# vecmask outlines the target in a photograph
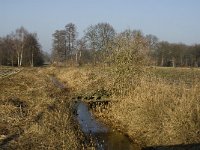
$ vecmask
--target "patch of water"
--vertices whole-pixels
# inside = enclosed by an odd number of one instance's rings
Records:
[[[100,122],[96,120],[88,109],[87,105],[83,102],[79,101],[77,105],[77,118],[81,128],[84,133],[92,137],[94,142],[95,142],[96,148],[98,150],[136,150],[140,149],[139,146],[131,142],[129,138],[126,136],[117,131],[114,131],[109,128]]]
[[[126,136],[117,131],[114,131],[109,128],[100,122],[96,120],[88,109],[88,107],[84,102],[80,101],[78,101],[75,106],[77,115],[76,115],[82,131],[83,131],[85,135],[91,138],[93,143],[94,143],[96,149],[99,150],[138,150],[140,149],[138,145],[131,142],[129,138]],[[63,84],[59,82],[56,78],[51,76],[50,78],[54,85],[61,89],[63,89],[65,88]],[[87,143],[91,141],[86,142]]]

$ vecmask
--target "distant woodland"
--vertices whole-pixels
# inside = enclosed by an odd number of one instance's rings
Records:
[[[89,26],[84,32],[84,36],[80,39],[77,38],[78,36],[77,30],[75,24],[70,23],[65,26],[65,28],[61,30],[56,30],[53,36],[53,47],[52,58],[54,62],[62,62],[71,60],[80,64],[85,63],[101,63],[102,61],[106,61],[106,58],[110,57],[113,49],[117,49],[120,45],[119,43],[124,42],[124,44],[131,44],[126,41],[135,42],[135,45],[140,45],[136,43],[142,43],[148,53],[144,53],[150,58],[152,65],[160,66],[187,67],[196,67],[200,66],[200,45],[188,45],[181,43],[171,43],[164,41],[159,41],[157,37],[153,35],[144,35],[140,30],[135,30],[127,29],[120,33],[117,33],[115,29],[110,24],[106,23],[97,23],[99,24]]]
[[[43,64],[44,60],[43,53],[41,49],[41,45],[39,43],[36,33],[29,33],[24,27],[20,27],[20,28],[5,37],[0,37],[0,65],[15,66],[19,66],[17,67],[24,66],[39,66]]]
[[[113,26],[108,23],[99,23],[95,25],[91,25],[84,30],[84,34],[82,38],[78,38],[78,34],[76,24],[70,23],[61,29],[57,30],[52,34],[53,38],[52,44],[51,63],[58,65],[65,65],[74,63],[80,65],[89,63],[96,64],[101,63],[105,63],[109,65],[113,61],[112,59],[113,53],[117,51],[123,45],[127,45],[134,44],[135,46],[131,48],[141,49],[144,53],[149,59],[149,64],[154,66],[183,67],[200,67],[200,44],[191,45],[187,45],[183,43],[171,43],[164,41],[160,41],[156,36],[152,35],[145,35],[139,30],[125,29],[122,33],[117,33]],[[47,54],[41,51],[41,46],[38,40],[36,33],[29,33],[25,28],[21,27],[14,32],[10,34],[5,37],[0,37],[0,65],[17,66],[39,66],[43,64],[45,59],[47,59]]]

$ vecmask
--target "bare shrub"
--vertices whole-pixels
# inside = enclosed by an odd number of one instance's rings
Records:
[[[133,35],[133,31],[126,31],[122,33],[121,33],[115,40],[116,45],[112,48],[112,53],[110,57],[108,58],[108,62],[110,62],[111,66],[111,75],[113,84],[111,85],[113,90],[113,94],[118,94],[116,95],[124,96],[126,95],[139,84],[140,80],[140,78],[144,73],[144,66],[147,64],[148,60],[147,53],[148,55],[148,44],[144,37],[143,36],[139,34]]]

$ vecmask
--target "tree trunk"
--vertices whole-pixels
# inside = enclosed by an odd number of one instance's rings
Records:
[[[82,51],[80,50],[79,57],[80,59],[82,55]]]
[[[19,64],[21,68],[22,64],[23,54],[23,50],[20,55],[20,64]]]
[[[162,55],[161,66],[164,66],[164,59]]]
[[[176,67],[175,62],[175,58],[173,58],[172,61],[172,66],[175,67]]]
[[[185,64],[187,68],[188,66],[188,59],[186,57],[186,64]]]
[[[12,67],[14,66],[14,62],[13,57],[11,61]]]
[[[78,52],[76,52],[76,63],[78,63]]]
[[[195,60],[194,67],[198,67],[198,62],[196,61]]]
[[[24,42],[24,33],[22,31],[22,41],[21,45],[20,58],[20,65],[19,63],[20,67],[22,66],[23,52],[24,44],[23,46]]]
[[[17,53],[17,62],[18,68],[20,65],[20,56],[18,51]]]
[[[31,61],[31,67],[35,66],[34,65],[33,58],[33,52],[32,50]]]
[[[183,56],[181,56],[181,61],[180,64],[181,62],[181,67],[183,67]]]

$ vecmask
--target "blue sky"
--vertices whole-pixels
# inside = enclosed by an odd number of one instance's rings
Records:
[[[76,23],[80,38],[83,34],[83,30],[87,28],[89,25],[101,22],[108,22],[119,32],[127,28],[134,29],[138,29],[142,30],[144,34],[152,34],[157,36],[161,40],[165,40],[171,42],[180,42],[188,44],[200,43],[200,0],[0,0],[0,36],[5,36],[21,26],[23,26],[30,32],[37,32],[39,39],[44,51],[48,51],[51,49],[52,41],[52,35],[55,30],[64,28],[65,25],[71,22]]]

